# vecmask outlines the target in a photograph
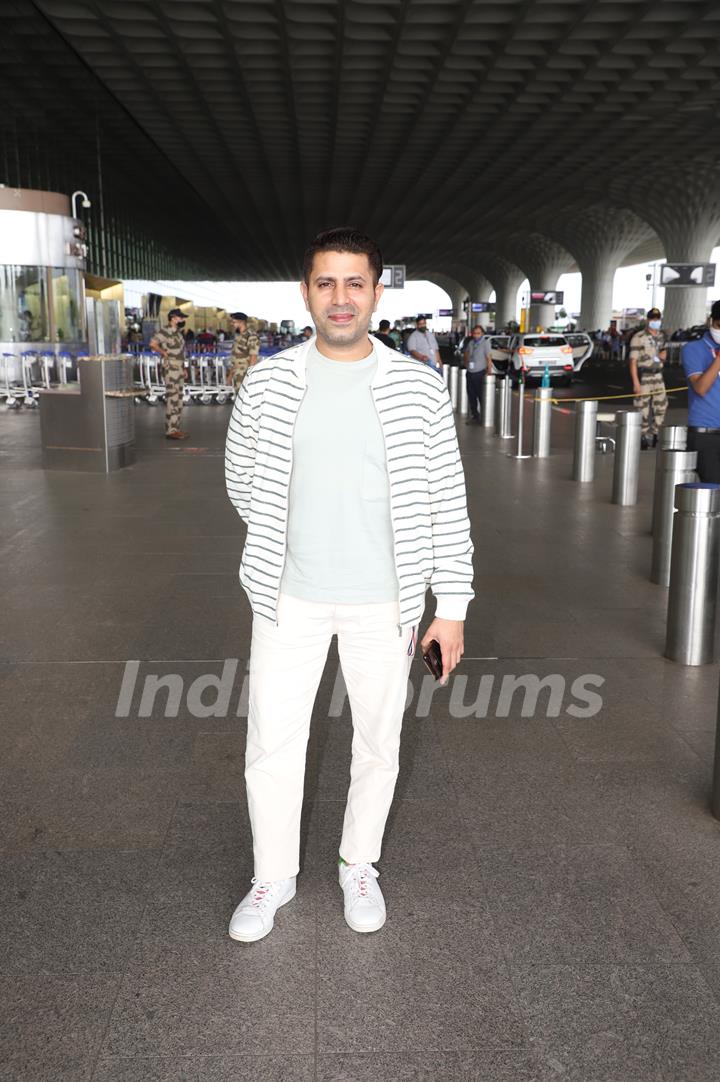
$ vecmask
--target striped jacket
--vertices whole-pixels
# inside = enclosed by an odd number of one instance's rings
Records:
[[[472,596],[472,544],[466,507],[465,483],[449,396],[442,377],[432,368],[372,340],[379,362],[371,387],[386,448],[395,567],[399,585],[400,626],[418,625],[423,613],[428,584],[437,600],[436,617],[463,621]],[[285,561],[294,422],[306,389],[305,367],[312,339],[256,364],[247,374],[234,405],[227,434],[225,464],[228,495],[248,528],[240,569],[240,581],[249,598],[253,613],[277,622],[277,604]]]

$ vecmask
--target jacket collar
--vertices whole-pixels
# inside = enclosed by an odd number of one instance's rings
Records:
[[[371,386],[382,385],[387,379],[391,365],[398,355],[396,350],[392,349],[374,337],[368,335],[368,339],[376,354],[378,362],[377,371]],[[298,377],[299,381],[304,388],[306,384],[306,375],[307,359],[311,349],[316,345],[317,337],[315,336],[302,343],[285,351],[284,356],[293,362],[291,369]]]

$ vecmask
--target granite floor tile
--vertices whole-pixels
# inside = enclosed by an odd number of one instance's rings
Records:
[[[0,772],[0,805],[6,826],[0,850],[7,853],[40,848],[78,849],[95,848],[155,848],[161,845],[176,802],[180,795],[215,792],[219,787],[212,777],[190,774],[187,768],[142,770],[131,767],[84,769],[76,767],[44,771]]]
[[[202,944],[170,940],[139,940],[125,976],[112,1014],[103,1051],[111,1056],[128,1055],[177,1057],[204,1054],[221,1055],[312,1054],[314,1050],[314,1005],[315,961],[314,924],[293,921],[291,902],[268,938],[253,944],[239,944],[226,937],[222,942]]]
[[[660,824],[654,835],[648,830],[632,845],[634,857],[641,864],[654,895],[672,923],[695,962],[720,962],[720,915],[716,901],[720,895],[720,869],[716,858],[720,841],[720,824],[708,814],[706,818],[688,819]]]
[[[0,976],[0,1078],[20,1082],[37,1082],[41,1079],[71,1079],[75,1082],[90,1082],[93,1066],[119,983],[120,975],[98,975],[90,977],[47,975],[30,977],[16,974],[11,977]]]
[[[645,966],[591,965],[587,966],[515,966],[512,972],[530,1038],[549,1078],[561,1078],[567,1082],[673,1082],[710,1082],[717,1078],[717,1065],[720,1060],[720,1008],[698,969],[689,965]]]
[[[671,921],[654,896],[647,875],[632,854],[619,846],[527,848],[482,853],[479,874],[492,918],[507,957],[518,963],[538,964],[617,963],[667,963],[691,961],[691,957]]]
[[[314,1056],[280,1055],[247,1056],[243,1055],[215,1055],[208,1053],[179,1056],[102,1055],[93,1076],[93,1082],[242,1082],[253,1079],[260,1079],[264,1082],[315,1082]]]
[[[319,1053],[338,1052],[374,1053],[522,1048],[527,1038],[516,1007],[514,992],[503,964],[467,949],[467,940],[455,934],[450,922],[439,928],[435,918],[389,923],[377,933],[361,937],[342,925],[343,919],[340,913],[334,923],[327,922],[319,929],[317,1033]],[[476,932],[483,932],[479,921]]]
[[[120,973],[133,948],[133,944],[147,900],[150,882],[159,857],[157,852],[48,851],[0,857],[0,973],[7,975],[93,976]]]
[[[532,1052],[512,1050],[481,1050],[472,1052],[409,1052],[403,1053],[319,1054],[317,1082],[431,1082],[544,1082],[539,1073],[540,1068]]]

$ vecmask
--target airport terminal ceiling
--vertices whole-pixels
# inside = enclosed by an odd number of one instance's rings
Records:
[[[682,246],[683,233],[701,228],[720,239],[717,169],[720,157],[720,3],[678,0],[311,0],[5,0],[2,11],[3,178],[8,185],[87,189],[108,238],[99,272],[114,271],[141,234],[211,277],[295,278],[306,240],[325,225],[355,223],[379,239],[387,262],[405,262],[411,276],[481,274],[491,281],[515,265],[536,280],[553,262],[567,270],[612,241],[618,262]]]

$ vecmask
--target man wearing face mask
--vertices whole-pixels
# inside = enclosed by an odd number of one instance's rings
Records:
[[[687,343],[682,349],[682,363],[688,382],[688,450],[698,451],[697,472],[702,483],[720,483],[720,373],[720,300],[712,304],[709,326],[702,338]]]
[[[661,311],[652,307],[647,313],[647,326],[632,337],[630,344],[630,370],[634,393],[639,397],[642,413],[642,430],[641,445],[642,449],[657,445],[659,428],[663,425],[668,406],[668,402],[663,376],[663,366],[667,356],[665,335],[661,331],[662,324]]]
[[[185,325],[185,314],[178,307],[169,312],[167,326],[157,331],[150,342],[150,348],[162,357],[162,368],[166,389],[166,410],[165,433],[167,439],[180,440],[188,438],[188,434],[182,431],[179,426],[183,407],[184,384],[185,341],[182,331]]]

